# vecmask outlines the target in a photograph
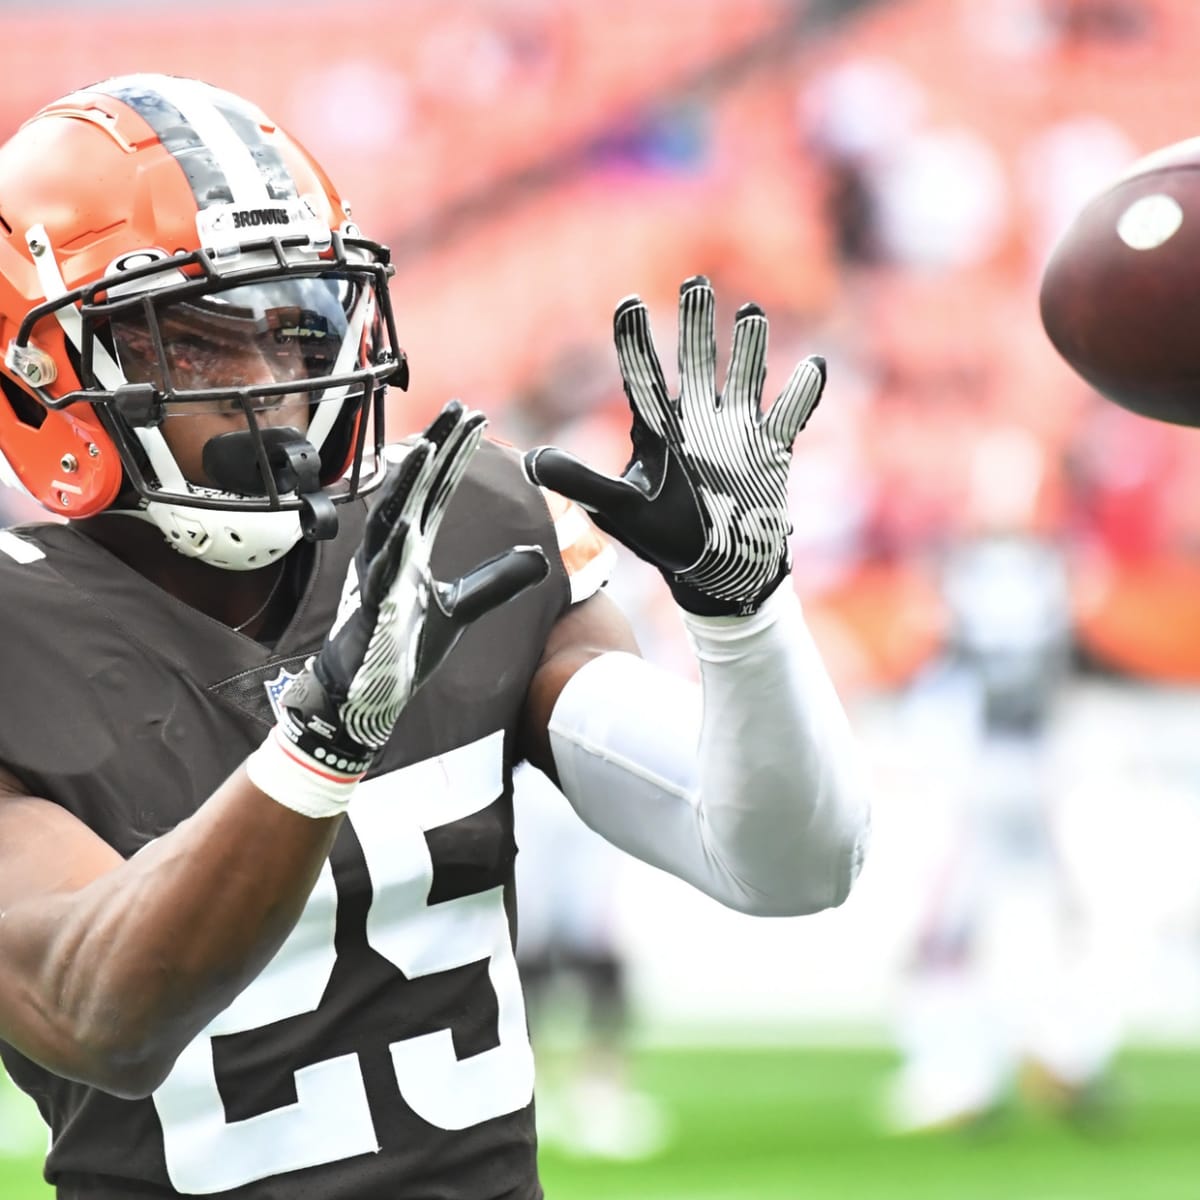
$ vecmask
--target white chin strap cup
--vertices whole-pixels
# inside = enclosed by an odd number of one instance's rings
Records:
[[[228,570],[247,571],[259,569],[283,558],[302,537],[300,514],[296,511],[251,512],[209,509],[151,501],[146,508],[133,514],[156,525],[163,533],[169,545],[187,557],[199,559],[213,566]]]

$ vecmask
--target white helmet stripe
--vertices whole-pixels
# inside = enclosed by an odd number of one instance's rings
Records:
[[[93,86],[95,90],[106,93],[132,108],[151,126],[165,148],[176,158],[188,181],[200,210],[218,204],[253,206],[297,197],[297,187],[277,147],[263,136],[262,127],[267,119],[253,106],[235,96],[197,80],[157,74],[121,76]]]
[[[211,98],[212,88],[198,81],[165,76],[142,76],[148,88],[154,90],[176,108],[211,152],[224,175],[232,195],[210,199],[239,204],[261,203],[270,199],[267,185],[249,148]],[[204,208],[207,197],[197,196],[198,205]]]

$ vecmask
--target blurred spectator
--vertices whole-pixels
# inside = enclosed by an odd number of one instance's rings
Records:
[[[1153,26],[1154,16],[1152,5],[1145,0],[1041,0],[1044,17],[1048,25],[1065,46],[1107,42],[1120,43],[1134,41],[1145,36]]]
[[[897,63],[858,57],[817,76],[800,91],[797,116],[803,148],[822,166],[826,177],[825,213],[840,261],[847,266],[880,264],[890,258],[883,229],[877,171],[898,146],[910,139],[924,111],[925,97],[918,81]]]
[[[898,63],[865,58],[853,59],[816,78],[800,96],[800,120],[805,143],[822,161],[828,174],[827,210],[840,256],[847,265],[898,265],[918,269],[944,269],[973,265],[991,258],[1005,235],[1009,212],[1006,180],[1000,158],[979,133],[965,126],[934,124],[926,115],[927,100],[919,83]]]

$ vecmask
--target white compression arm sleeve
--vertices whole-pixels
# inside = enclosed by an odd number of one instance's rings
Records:
[[[685,614],[686,628],[701,665],[700,688],[630,654],[606,653],[584,665],[565,686],[550,717],[550,741],[562,789],[585,824],[622,849],[689,882],[732,909],[763,916],[801,915],[837,905],[845,898],[861,866],[869,825],[869,810],[858,759],[843,710],[804,621],[797,596],[785,583],[750,617],[700,618]]]

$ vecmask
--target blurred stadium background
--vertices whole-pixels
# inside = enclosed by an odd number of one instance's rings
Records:
[[[628,419],[608,338],[613,304],[632,290],[647,298],[664,352],[672,345],[678,282],[700,271],[714,280],[723,332],[742,300],[757,299],[771,316],[770,396],[802,353],[826,355],[831,384],[795,455],[795,583],[859,731],[874,779],[876,840],[859,888],[842,910],[799,921],[755,922],[725,911],[633,862],[614,863],[605,905],[610,940],[628,969],[632,1020],[630,1073],[661,1119],[663,1137],[631,1163],[548,1142],[545,1179],[550,1197],[967,1198],[986,1200],[1174,1199],[1200,1195],[1200,835],[1200,439],[1137,419],[1100,401],[1057,360],[1039,328],[1038,270],[1055,235],[1082,202],[1142,152],[1198,132],[1200,4],[1187,0],[413,0],[142,2],[2,3],[0,136],[47,100],[102,76],[147,69],[196,76],[247,95],[296,133],[328,168],[365,231],[395,247],[397,319],[414,381],[393,417],[414,428],[454,394],[487,411],[498,434],[523,446],[554,440],[615,471],[623,464]],[[969,977],[981,999],[948,1052],[952,1064],[1008,1055],[969,1135],[896,1138],[892,1130],[926,1123],[895,1110],[896,1067],[912,1047],[914,1002],[936,1030],[954,1022],[917,986]],[[664,590],[631,560],[614,584],[650,657],[690,671],[687,649]],[[39,1197],[35,1121],[0,1083],[0,1196]],[[1061,1027],[1094,1031],[1092,1056],[1029,1087],[1023,1027],[1053,1010]],[[1012,669],[1031,710],[993,720],[985,659]],[[547,1058],[580,1037],[569,994],[541,1040]],[[1102,1108],[1077,1105],[1071,1083],[1103,1085]],[[8,521],[31,515],[27,500],[0,491]]]

